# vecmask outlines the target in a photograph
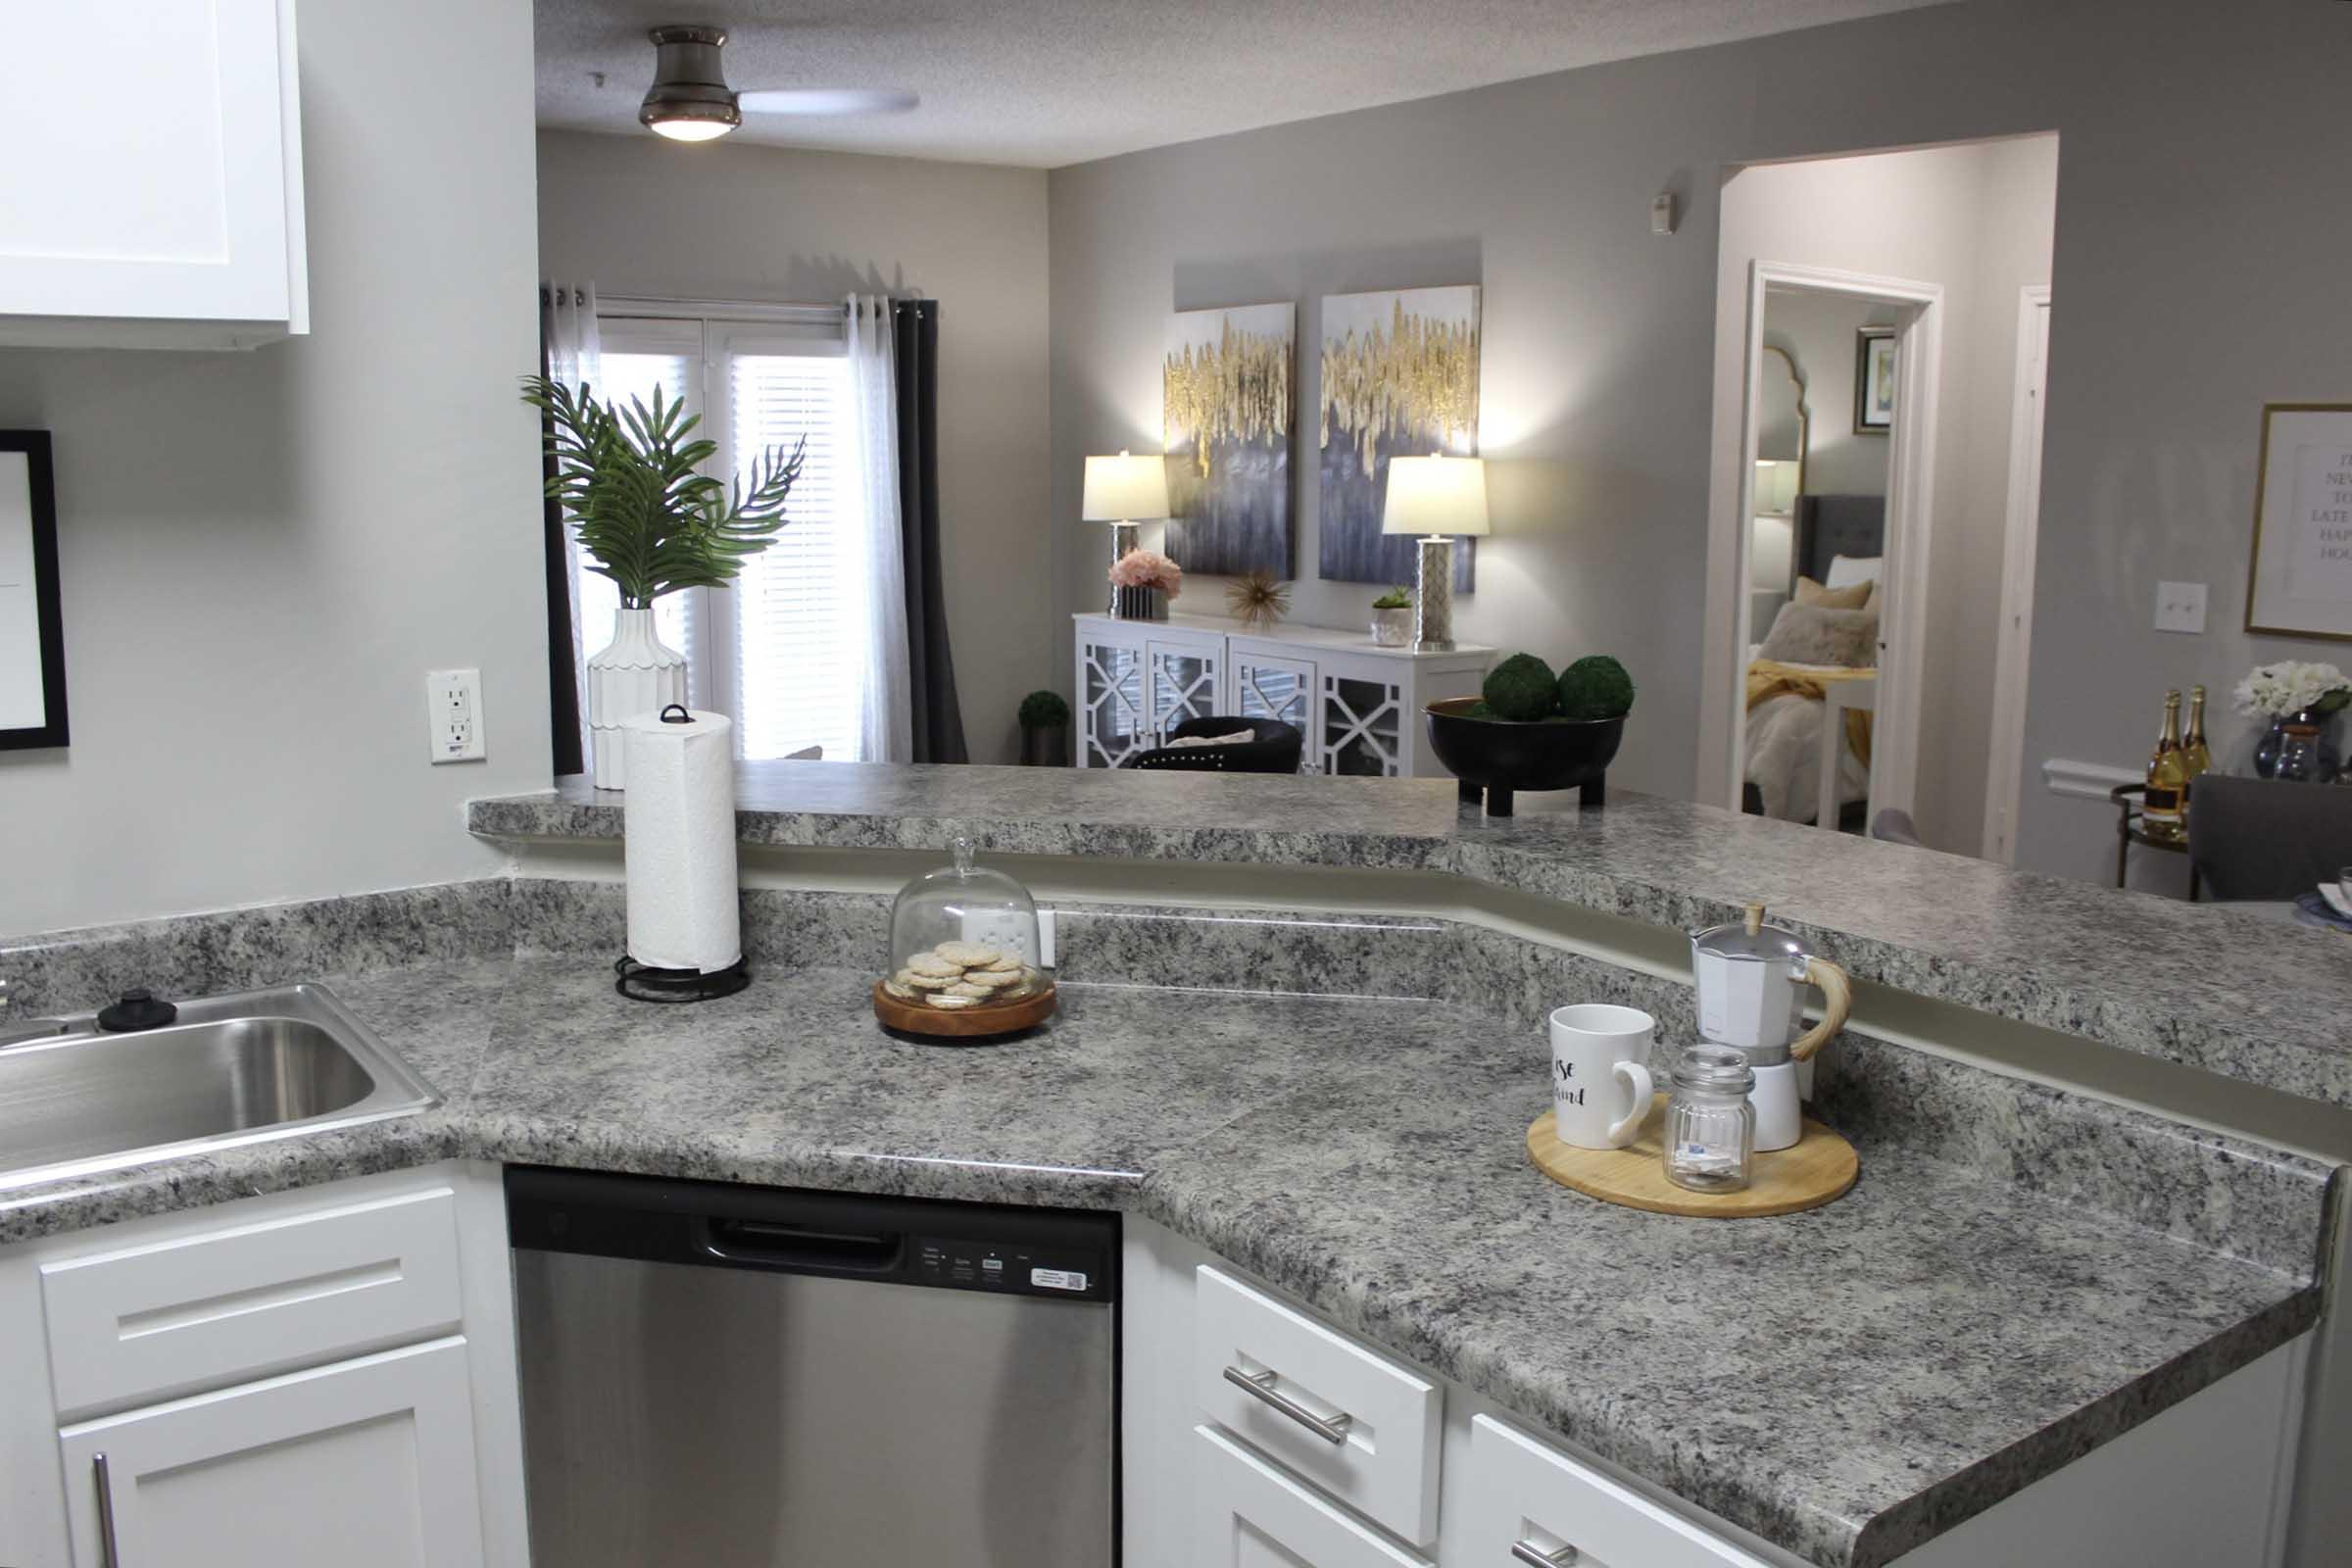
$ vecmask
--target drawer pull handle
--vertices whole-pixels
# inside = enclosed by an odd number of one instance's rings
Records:
[[[1276,1374],[1271,1370],[1254,1374],[1245,1372],[1237,1366],[1228,1365],[1223,1370],[1223,1378],[1335,1446],[1345,1445],[1352,1417],[1344,1412],[1327,1418],[1319,1416],[1276,1390],[1274,1386]]]
[[[101,1451],[93,1454],[92,1460],[95,1489],[99,1511],[99,1537],[101,1568],[120,1568],[110,1464],[106,1453]]]
[[[1570,1568],[1579,1561],[1580,1553],[1575,1545],[1565,1545],[1552,1552],[1545,1552],[1529,1542],[1523,1539],[1513,1543],[1511,1553],[1514,1560],[1534,1568]]]

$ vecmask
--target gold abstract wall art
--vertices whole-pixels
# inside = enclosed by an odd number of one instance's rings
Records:
[[[1166,553],[1188,571],[1235,575],[1260,571],[1287,577],[1292,564],[1290,455],[1294,426],[1296,306],[1283,304],[1175,313],[1170,318],[1163,361],[1163,428],[1172,514],[1166,532]]]
[[[1322,302],[1320,368],[1320,513],[1318,575],[1327,580],[1387,583],[1411,580],[1415,567],[1415,541],[1380,533],[1389,458],[1477,451],[1480,369],[1480,289],[1464,286],[1327,296]],[[1474,581],[1474,540],[1461,539],[1454,544],[1455,590],[1469,593]]]

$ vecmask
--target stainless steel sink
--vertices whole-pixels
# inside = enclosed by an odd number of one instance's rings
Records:
[[[93,1013],[64,1018],[65,1032],[0,1047],[0,1190],[412,1114],[437,1103],[440,1096],[321,988],[300,985],[180,1004],[177,1020],[163,1028],[121,1035],[99,1031]]]

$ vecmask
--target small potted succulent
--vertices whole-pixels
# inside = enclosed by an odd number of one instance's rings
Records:
[[[1371,603],[1370,636],[1377,647],[1405,647],[1411,639],[1413,615],[1413,596],[1410,588],[1399,584],[1383,593]]]
[[[1067,766],[1068,752],[1067,731],[1071,711],[1066,701],[1054,691],[1042,689],[1029,693],[1019,704],[1018,718],[1022,735],[1020,763],[1027,766]]]
[[[1521,652],[1503,660],[1487,675],[1480,697],[1444,700],[1427,706],[1426,718],[1432,746],[1441,762],[1458,777],[1462,802],[1483,805],[1487,816],[1511,816],[1514,791],[1580,788],[1582,805],[1598,808],[1605,802],[1605,769],[1618,751],[1636,691],[1629,674],[1616,659],[1601,654],[1577,660],[1556,676],[1544,659]]]

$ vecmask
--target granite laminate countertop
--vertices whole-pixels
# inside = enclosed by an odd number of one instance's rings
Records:
[[[1000,854],[1417,870],[1457,877],[1673,928],[1719,923],[1752,900],[1857,978],[2338,1105],[2352,1105],[2352,1048],[2335,1023],[2352,1012],[2352,953],[2338,935],[2251,914],[2011,870],[1993,863],[1620,791],[1600,809],[1533,812],[1496,820],[1457,807],[1453,781],[817,762],[759,762],[738,771],[739,833],[746,844],[792,847],[944,849],[959,833]],[[568,778],[558,790],[469,803],[472,832],[501,840],[620,838],[624,797]]]
[[[446,1096],[417,1117],[14,1192],[0,1199],[0,1243],[447,1157],[940,1198],[1121,1209],[1164,1222],[1398,1353],[1443,1372],[1697,1505],[1828,1568],[1881,1565],[2310,1328],[2320,1307],[2314,1273],[2233,1258],[1892,1144],[1864,1143],[1861,1185],[1815,1213],[1725,1225],[1616,1210],[1556,1187],[1528,1164],[1522,1142],[1546,1081],[1541,1039],[1455,1002],[1064,985],[1062,1013],[1041,1032],[992,1047],[948,1049],[892,1038],[871,1019],[865,974],[840,969],[768,970],[747,994],[693,1007],[650,1007],[616,999],[601,958],[527,956],[439,961],[327,980],[328,987]]]

